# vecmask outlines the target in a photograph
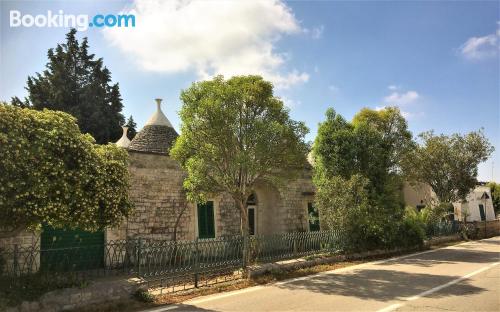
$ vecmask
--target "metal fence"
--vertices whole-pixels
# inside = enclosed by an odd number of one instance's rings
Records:
[[[440,222],[429,225],[426,228],[426,234],[428,238],[436,237],[445,236],[456,234],[462,231],[473,232],[476,227],[472,224],[464,224],[461,222],[454,220],[455,221],[444,222]]]
[[[86,278],[97,276],[120,275],[141,277],[146,280],[150,288],[168,288],[172,291],[216,283],[240,277],[246,266],[252,264],[270,262],[324,253],[337,253],[344,250],[346,239],[340,231],[317,231],[280,234],[264,236],[255,235],[245,238],[238,236],[210,239],[198,239],[191,241],[165,241],[138,239],[131,240],[109,241],[103,245],[49,249],[42,249],[35,247],[0,250],[0,276],[16,279],[21,276],[31,275],[60,276],[68,275]],[[445,223],[428,229],[428,235],[435,236],[449,235],[458,231],[458,225],[454,223]],[[94,249],[102,249],[104,253],[96,253]],[[103,254],[102,258],[87,255]]]

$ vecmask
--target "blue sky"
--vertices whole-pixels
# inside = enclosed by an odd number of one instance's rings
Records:
[[[276,92],[290,108],[292,118],[305,121],[311,131],[307,139],[312,140],[327,108],[332,107],[349,119],[363,107],[377,108],[389,105],[398,105],[407,117],[414,135],[433,128],[437,133],[469,132],[483,127],[486,134],[497,150],[491,159],[480,166],[480,180],[491,180],[494,161],[494,179],[500,182],[499,47],[499,2],[461,1],[378,2],[346,1],[291,2],[215,1],[179,3],[175,1],[154,2],[100,1],[1,2],[0,41],[0,100],[8,100],[13,96],[25,96],[26,77],[44,69],[48,49],[63,41],[68,28],[9,27],[9,11],[15,10],[34,15],[63,10],[65,14],[117,14],[121,11],[135,13],[136,28],[90,29],[80,32],[79,37],[87,36],[93,53],[103,58],[115,82],[119,82],[126,115],[133,115],[140,128],[154,110],[154,97],[164,97],[164,111],[178,130],[180,123],[176,113],[180,109],[179,92],[193,82],[220,73],[227,75],[257,72],[277,85]]]

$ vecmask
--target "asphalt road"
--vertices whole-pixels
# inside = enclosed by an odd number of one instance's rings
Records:
[[[500,236],[490,239],[462,244],[388,260],[378,261],[268,285],[249,288],[232,292],[196,298],[183,303],[155,309],[150,311],[338,311],[377,311],[381,312],[398,311],[500,311]]]

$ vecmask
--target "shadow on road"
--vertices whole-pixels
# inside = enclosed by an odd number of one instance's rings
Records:
[[[389,261],[377,264],[378,266],[401,265],[415,265],[424,267],[428,267],[440,264],[450,264],[463,262],[472,263],[490,263],[498,261],[500,257],[500,252],[495,252],[480,250],[476,250],[465,246],[458,249],[443,249],[438,252],[440,253],[428,253],[394,261]]]
[[[458,278],[460,276],[445,276],[417,273],[408,273],[390,270],[360,269],[350,273],[321,275],[304,280],[300,280],[284,284],[278,285],[277,287],[290,290],[306,290],[331,295],[337,295],[373,299],[383,301],[388,301],[396,299],[415,295]],[[465,293],[470,294],[481,293],[485,289],[471,285],[465,280],[428,296],[437,298],[441,297],[461,295]]]
[[[167,306],[166,305],[164,310],[160,310],[157,312],[177,311],[184,311],[203,312],[207,312],[216,311],[214,310],[206,309],[195,306],[194,305],[184,304],[178,303],[180,304],[171,305]],[[172,307],[176,306],[175,307],[175,308]]]

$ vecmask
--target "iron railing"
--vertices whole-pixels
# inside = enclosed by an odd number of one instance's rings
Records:
[[[318,254],[343,252],[347,238],[339,231],[319,231],[317,232],[301,232],[261,236],[257,235],[248,237],[235,236],[223,238],[205,239],[198,239],[190,241],[165,241],[141,239],[109,241],[102,245],[80,246],[65,248],[43,249],[36,247],[21,248],[16,246],[7,250],[0,250],[0,277],[16,278],[28,275],[49,275],[80,277],[86,278],[95,276],[118,275],[141,277],[148,281],[149,286],[161,288],[170,287],[172,291],[232,279],[241,275],[247,265],[270,262]],[[446,223],[428,229],[428,235],[433,236],[449,235],[458,231],[458,226],[454,223]],[[96,253],[103,257],[95,257]]]
[[[457,221],[453,221],[449,222],[440,222],[428,225],[426,229],[426,234],[428,238],[451,235],[460,233],[461,229],[464,225],[461,223]]]

